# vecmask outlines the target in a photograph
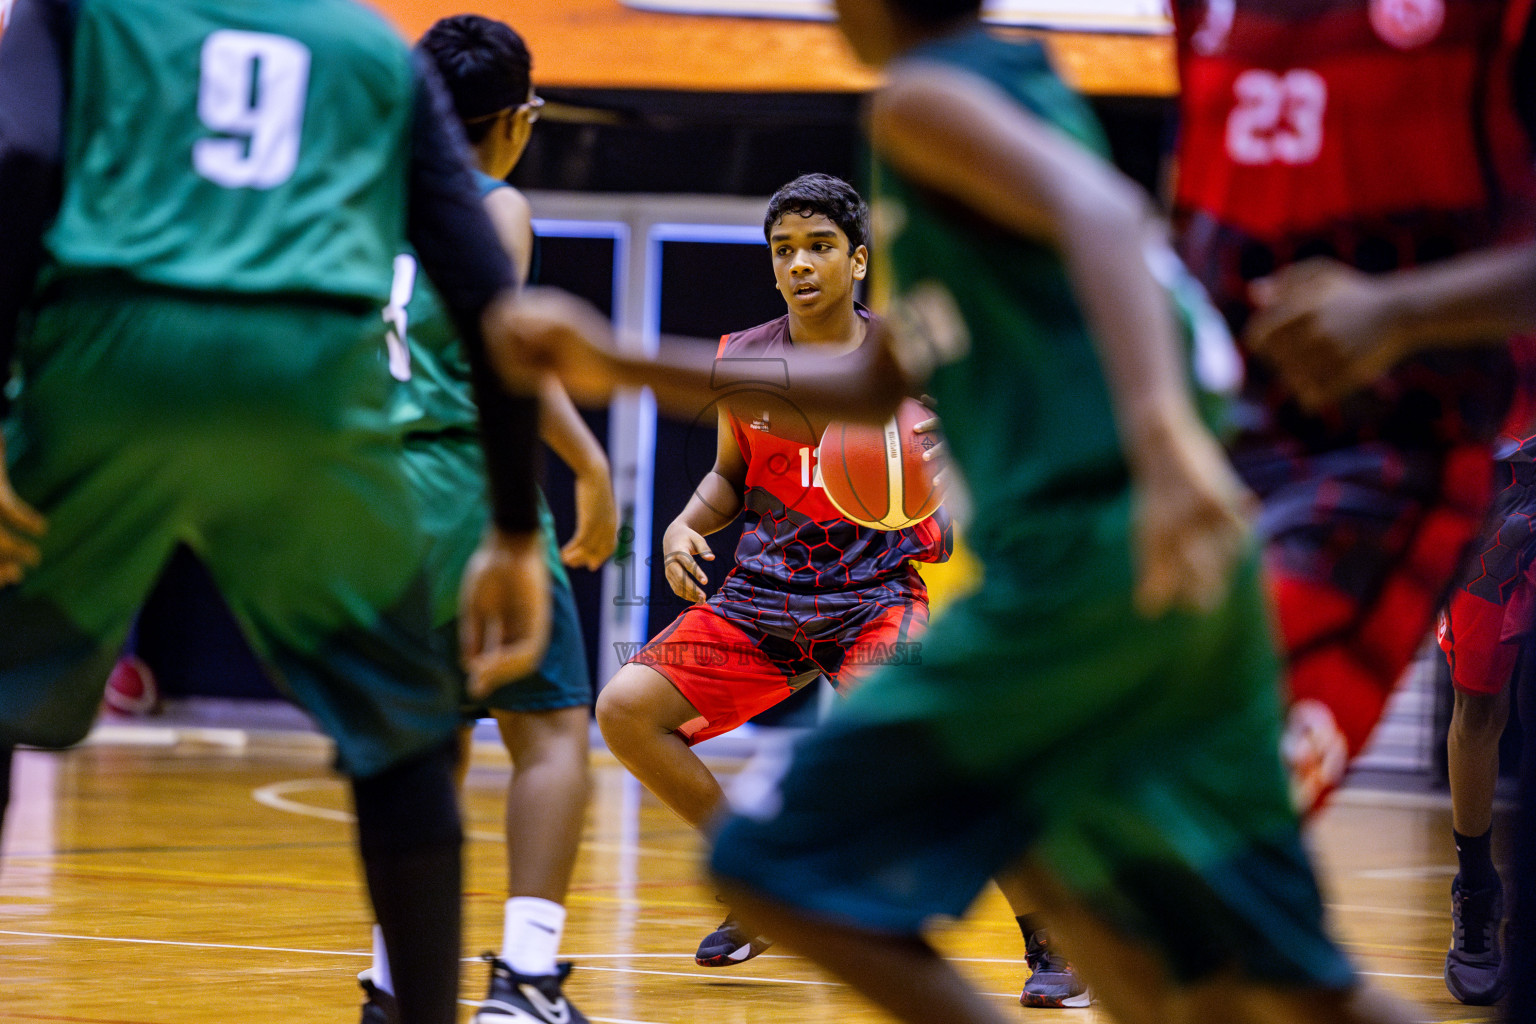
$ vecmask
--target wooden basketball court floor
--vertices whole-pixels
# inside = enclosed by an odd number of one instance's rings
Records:
[[[307,1024],[358,1020],[357,972],[368,965],[370,916],[359,888],[345,786],[327,771],[327,748],[313,735],[147,727],[112,730],[98,741],[65,753],[19,752],[0,887],[0,1022],[67,1022],[71,1024]],[[691,952],[723,915],[696,871],[700,842],[603,752],[596,752],[594,788],[562,952],[579,964],[565,991],[593,1021],[619,1024],[871,1023],[887,1019],[803,961],[776,949],[732,970],[696,968]],[[1336,928],[1364,970],[1385,986],[1424,1004],[1428,1022],[1491,1021],[1493,1011],[1461,1006],[1446,994],[1440,975],[1449,932],[1448,889],[1454,862],[1443,800],[1349,790],[1317,825],[1313,837]],[[466,792],[466,926],[462,1021],[485,990],[486,968],[468,958],[498,946],[504,888],[501,798],[509,768],[498,747],[479,743]],[[1096,1010],[1030,1010],[1019,1007],[1021,939],[1001,897],[989,891],[965,921],[938,932],[938,944],[1010,1018],[1043,1024],[1108,1020]],[[718,761],[722,774],[740,768],[740,761]]]

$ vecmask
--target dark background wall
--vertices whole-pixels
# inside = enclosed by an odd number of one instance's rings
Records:
[[[835,174],[863,188],[865,147],[859,135],[860,96],[845,94],[706,94],[686,92],[618,92],[565,89],[545,91],[549,107],[511,181],[524,188],[626,193],[689,193],[764,196],[799,174],[814,171]],[[1154,192],[1173,117],[1171,100],[1099,97],[1091,101],[1107,131],[1117,164]]]

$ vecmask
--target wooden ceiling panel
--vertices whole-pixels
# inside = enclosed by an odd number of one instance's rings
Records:
[[[437,18],[469,9],[511,23],[527,40],[535,58],[535,81],[545,87],[730,92],[860,92],[875,86],[879,76],[856,60],[834,25],[819,22],[678,15],[640,11],[624,7],[616,0],[475,0],[470,4],[430,0],[371,0],[413,40]],[[1060,69],[1079,88],[1094,95],[1169,96],[1177,89],[1171,40],[1164,36],[1061,32],[1044,34]]]

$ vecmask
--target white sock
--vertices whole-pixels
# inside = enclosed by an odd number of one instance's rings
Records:
[[[371,971],[372,983],[380,990],[389,994],[393,994],[393,988],[388,959],[381,927],[375,923],[372,932],[373,954]]]
[[[566,908],[556,903],[535,897],[515,897],[506,901],[502,959],[516,972],[527,975],[548,975],[556,972],[555,960],[567,915]]]

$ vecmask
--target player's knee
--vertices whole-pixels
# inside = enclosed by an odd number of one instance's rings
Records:
[[[611,749],[622,749],[637,729],[641,728],[644,720],[644,710],[633,694],[624,691],[617,679],[599,694],[595,707],[595,716],[605,741]]]
[[[599,694],[596,704],[596,717],[604,738],[612,744],[612,733],[622,740],[638,731],[654,731],[654,707],[645,687],[632,675],[621,671]]]
[[[1456,691],[1452,717],[1452,728],[1462,740],[1497,741],[1507,723],[1508,713],[1507,699],[1505,693],[1491,694],[1475,694]]]
[[[532,768],[547,767],[586,773],[590,744],[588,707],[582,706],[534,712],[494,712],[506,748],[516,770],[526,771]]]

